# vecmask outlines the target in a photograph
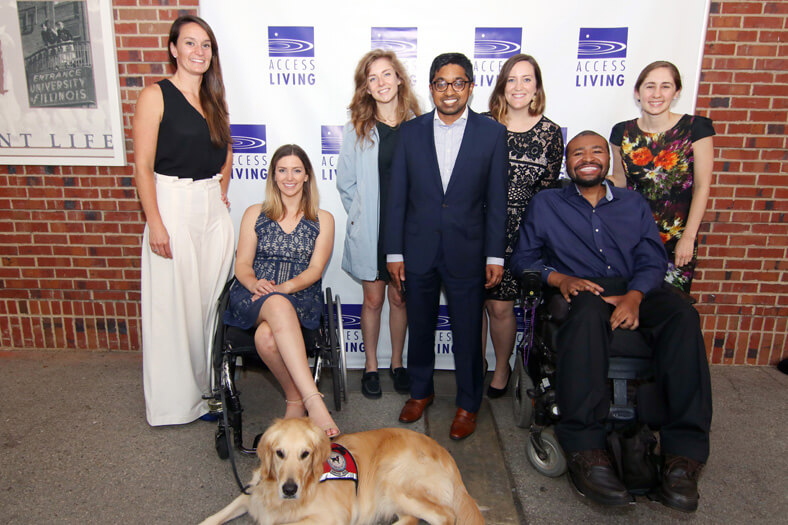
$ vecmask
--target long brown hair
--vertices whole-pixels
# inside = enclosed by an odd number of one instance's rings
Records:
[[[204,74],[200,86],[200,103],[205,114],[210,133],[212,145],[218,148],[225,148],[232,142],[229,121],[229,116],[226,103],[217,42],[213,32],[209,25],[202,18],[192,15],[183,15],[176,19],[171,27],[167,46],[171,65],[177,71],[177,61],[170,50],[170,44],[177,46],[177,43],[182,26],[191,23],[199,25],[208,35],[211,45],[211,62],[208,69]]]
[[[279,147],[274,153],[271,160],[266,185],[266,196],[262,206],[262,212],[271,220],[278,221],[285,217],[285,208],[281,196],[281,191],[276,181],[276,169],[279,161],[283,158],[289,156],[297,156],[303,164],[307,175],[307,180],[304,185],[300,207],[306,219],[316,221],[319,208],[319,193],[312,165],[305,151],[299,146],[295,144],[288,144]]]
[[[533,99],[533,107],[529,105],[528,110],[530,115],[538,115],[544,112],[546,104],[546,95],[543,87],[541,70],[537,62],[531,55],[523,54],[518,54],[509,58],[503,65],[497,78],[495,86],[490,96],[489,103],[489,109],[494,119],[499,122],[504,123],[508,112],[508,107],[505,97],[505,90],[507,81],[512,69],[517,63],[525,61],[530,63],[533,67],[537,89]]]
[[[377,121],[376,101],[368,91],[368,75],[369,69],[374,61],[383,58],[388,59],[401,83],[398,87],[398,104],[397,117],[400,122],[421,114],[417,99],[412,90],[409,76],[394,52],[380,49],[376,49],[367,53],[360,59],[354,74],[355,90],[349,107],[351,114],[351,121],[357,134],[357,143],[366,140],[372,143],[371,132]]]

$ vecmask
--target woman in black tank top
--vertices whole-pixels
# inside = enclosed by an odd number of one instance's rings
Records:
[[[148,422],[152,425],[182,424],[207,415],[208,409],[202,396],[210,391],[209,355],[215,304],[229,273],[234,246],[234,239],[226,196],[232,163],[231,138],[216,41],[210,28],[201,18],[186,15],[172,24],[169,39],[170,60],[175,69],[173,76],[145,88],[139,96],[133,122],[136,182],[146,222],[143,238],[141,271],[142,291],[141,301],[144,387]]]

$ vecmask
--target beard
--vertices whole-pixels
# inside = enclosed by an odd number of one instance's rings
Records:
[[[585,163],[581,165],[573,167],[571,170],[567,170],[571,180],[578,186],[587,188],[594,187],[601,184],[605,179],[606,173],[609,167],[595,162],[591,162],[589,163]],[[575,175],[575,170],[590,165],[599,166],[600,172],[598,176],[592,179],[586,179],[580,178]]]
[[[573,182],[578,186],[583,187],[594,187],[601,184],[605,179],[605,175],[600,172],[600,175],[593,179],[580,179],[573,176],[570,177]]]

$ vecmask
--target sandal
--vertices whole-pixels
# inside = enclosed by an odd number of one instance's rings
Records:
[[[332,438],[338,437],[341,433],[336,424],[333,420],[327,408],[322,400],[325,396],[319,392],[315,392],[306,396],[302,400],[302,402],[306,408],[307,402],[313,400],[319,396],[320,404],[325,411],[328,419],[319,420],[310,413],[311,412],[307,407],[307,413],[314,423],[324,431],[327,437]]]

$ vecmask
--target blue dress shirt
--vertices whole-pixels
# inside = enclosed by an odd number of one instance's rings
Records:
[[[645,294],[661,285],[667,266],[667,256],[648,204],[639,193],[606,184],[606,196],[593,207],[580,193],[574,183],[561,189],[543,190],[534,196],[526,210],[510,265],[514,274],[518,275],[527,270],[540,271],[544,282],[552,271],[583,278],[606,277],[622,277],[628,281],[627,290],[637,290]]]

